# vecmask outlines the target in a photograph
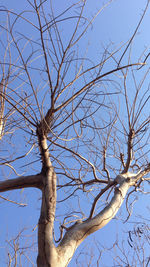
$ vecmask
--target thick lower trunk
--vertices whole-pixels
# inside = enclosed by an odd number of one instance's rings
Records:
[[[46,172],[45,176],[43,180],[42,199],[41,212],[38,227],[38,249],[37,266],[40,267],[49,267],[56,266],[57,258],[56,248],[55,247],[53,241],[53,228],[55,215],[56,199],[56,175],[52,166],[46,171]]]

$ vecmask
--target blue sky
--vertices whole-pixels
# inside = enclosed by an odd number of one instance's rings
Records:
[[[140,0],[117,0],[111,2],[98,16],[85,36],[78,49],[80,54],[85,53],[87,46],[88,48],[88,56],[92,59],[94,63],[97,63],[103,52],[103,47],[109,45],[114,48],[128,41],[131,37],[140,19],[146,4],[146,1]],[[0,208],[1,217],[0,230],[0,257],[1,267],[6,266],[6,259],[7,251],[5,251],[5,240],[10,239],[18,233],[22,228],[26,227],[24,239],[21,244],[27,239],[28,235],[33,234],[27,230],[36,227],[38,220],[40,205],[40,198],[41,196],[38,190],[28,189],[24,190],[19,190],[2,195],[19,202],[27,203],[28,207],[19,207],[14,204],[2,201]],[[130,226],[124,224],[119,220],[112,220],[106,227],[89,237],[79,248],[69,266],[76,266],[76,257],[87,245],[89,252],[93,245],[93,240],[97,240],[101,244],[107,247],[111,247],[112,243],[116,241],[116,235],[120,234],[122,238],[125,238],[127,229],[130,229]],[[150,22],[150,7],[135,38],[132,48],[132,56],[134,63],[142,54],[144,49],[148,49],[149,52],[150,42],[149,28]],[[15,0],[11,1],[7,0],[1,0],[1,6],[6,6],[7,8],[18,12],[23,9],[27,10],[28,8],[25,0],[19,1]],[[147,204],[150,200],[149,196],[146,197],[146,204],[144,196],[140,196],[135,206],[135,212],[139,213],[148,218],[149,214],[147,207]],[[85,13],[90,19],[96,12],[106,1],[94,0],[88,0]],[[56,0],[54,4],[54,9],[57,15],[63,9],[71,3],[76,1]],[[41,167],[37,161],[34,165],[25,167],[27,174],[36,172]],[[103,257],[100,267],[110,267],[112,262],[109,260],[108,255]],[[63,33],[65,37],[72,29],[72,23],[68,22],[67,28],[63,27]],[[81,266],[85,267],[86,266],[84,255],[81,258]],[[29,31],[28,34],[34,38],[36,36],[36,32]],[[23,140],[21,136],[18,150],[21,149]],[[2,169],[0,173],[2,178],[10,172],[4,173]],[[26,33],[29,29],[23,29],[20,23],[20,30]],[[126,218],[122,208],[117,217],[119,216],[120,212],[123,214],[123,221]],[[25,169],[17,166],[19,171],[22,173]],[[35,255],[31,250],[31,257],[33,257],[33,261],[35,261]],[[127,59],[123,59],[123,63],[128,64]],[[137,219],[131,216],[131,221],[135,221]],[[66,210],[69,210],[69,204],[66,204]],[[32,155],[27,160],[32,161]],[[96,250],[96,257],[98,257],[98,250]],[[85,208],[87,203],[83,201]],[[59,214],[60,210],[58,209],[57,213]],[[32,21],[34,18],[31,14]],[[105,68],[109,69],[110,65]],[[12,174],[10,178],[14,178]],[[72,202],[72,206],[74,206],[74,202]],[[36,241],[36,237],[32,239]],[[37,229],[35,231],[37,235]],[[149,64],[149,59],[147,63]],[[29,264],[28,266],[33,266]]]

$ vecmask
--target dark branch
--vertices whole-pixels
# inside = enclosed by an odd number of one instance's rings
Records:
[[[42,174],[38,174],[36,175],[22,176],[18,178],[4,181],[0,182],[0,192],[3,192],[11,190],[24,188],[35,187],[41,189],[42,187],[42,182],[43,176]]]

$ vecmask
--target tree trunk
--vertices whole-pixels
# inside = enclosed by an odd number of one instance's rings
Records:
[[[56,261],[56,249],[53,242],[53,231],[55,215],[56,201],[56,175],[52,166],[46,171],[46,174],[43,180],[42,198],[42,202],[41,211],[38,227],[38,252],[37,265],[38,267],[49,266],[55,266],[54,262]]]

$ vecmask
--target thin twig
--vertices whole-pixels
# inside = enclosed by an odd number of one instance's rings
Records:
[[[27,206],[27,204],[25,203],[19,203],[15,201],[11,200],[0,195],[0,198],[4,200],[12,203],[23,207]]]

